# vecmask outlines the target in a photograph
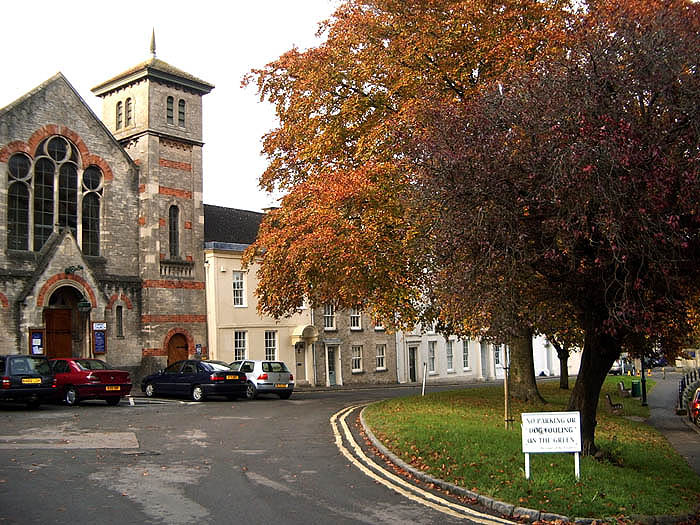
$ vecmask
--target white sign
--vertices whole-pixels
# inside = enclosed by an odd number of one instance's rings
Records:
[[[106,330],[106,322],[93,322],[93,330]]]
[[[576,412],[558,412],[522,413],[522,447],[524,453],[581,452],[580,413]]]

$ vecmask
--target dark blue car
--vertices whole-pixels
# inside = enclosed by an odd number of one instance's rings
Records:
[[[162,370],[143,379],[141,389],[148,398],[157,395],[189,396],[195,401],[203,401],[209,396],[215,395],[224,396],[230,399],[245,397],[247,384],[245,374],[237,371],[222,363],[196,360],[183,360],[175,363]]]

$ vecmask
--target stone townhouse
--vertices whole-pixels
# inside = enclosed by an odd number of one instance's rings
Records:
[[[316,385],[335,386],[357,384],[389,384],[397,382],[397,335],[386,331],[382,325],[378,324],[365,312],[359,309],[337,310],[332,304],[326,304],[313,310],[312,321],[318,333],[318,339],[313,346],[314,365]]]
[[[309,308],[302,308],[293,315],[279,319],[257,314],[257,301],[254,293],[257,286],[257,263],[243,269],[241,262],[244,250],[254,242],[263,214],[256,212],[209,205],[205,205],[205,242],[204,249],[206,280],[209,352],[210,358],[227,362],[246,359],[263,360],[279,360],[285,362],[294,376],[297,384],[314,384],[312,346],[318,336],[311,324]]]
[[[0,335],[6,343],[3,352],[42,353],[48,356],[98,356],[119,367],[129,369],[137,376],[198,352],[206,354],[206,320],[204,270],[202,248],[204,222],[202,198],[202,98],[213,86],[156,58],[154,43],[151,58],[92,89],[103,102],[102,120],[97,117],[63,75],[59,73],[0,111]]]
[[[396,383],[396,337],[373,323],[363,311],[337,311],[330,305],[314,309],[303,307],[291,316],[278,319],[257,315],[257,302],[254,293],[257,286],[257,262],[246,269],[241,266],[241,258],[246,248],[254,242],[263,214],[249,211],[205,205],[205,257],[210,358],[228,362],[240,359],[278,359],[284,361],[295,375],[297,383],[321,386],[378,383]]]

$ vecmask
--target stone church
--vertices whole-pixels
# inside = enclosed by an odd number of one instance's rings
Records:
[[[134,379],[178,359],[207,353],[205,282],[202,253],[204,222],[202,195],[202,97],[215,87],[156,58],[154,40],[150,59],[98,85],[92,91],[104,102],[101,121],[60,72],[0,111],[0,337],[4,343],[0,353],[32,353],[50,356],[94,356],[132,372]]]

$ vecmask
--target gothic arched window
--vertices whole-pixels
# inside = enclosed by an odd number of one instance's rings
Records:
[[[169,254],[171,259],[178,258],[179,256],[179,210],[177,206],[174,205],[169,208]]]
[[[174,99],[171,95],[167,97],[166,106],[166,111],[167,123],[170,124],[174,124]]]
[[[99,255],[100,210],[102,191],[102,171],[93,165],[80,173],[80,161],[77,147],[64,137],[56,135],[43,140],[37,148],[33,158],[24,153],[15,153],[8,161],[7,225],[8,239],[8,249],[39,251],[57,228],[67,228],[77,238],[82,238],[81,246],[87,255]]]
[[[102,173],[99,168],[90,165],[83,174],[83,184],[82,217],[82,249],[85,254],[95,256],[99,255],[100,225],[100,204],[102,193]]]
[[[118,101],[116,105],[116,128],[117,130],[121,128],[122,127],[123,109],[123,105],[121,101]]]
[[[125,104],[125,127],[127,127],[132,125],[133,106],[132,100],[131,98],[127,98]]]
[[[181,98],[178,103],[178,124],[181,128],[185,126],[185,101]]]

